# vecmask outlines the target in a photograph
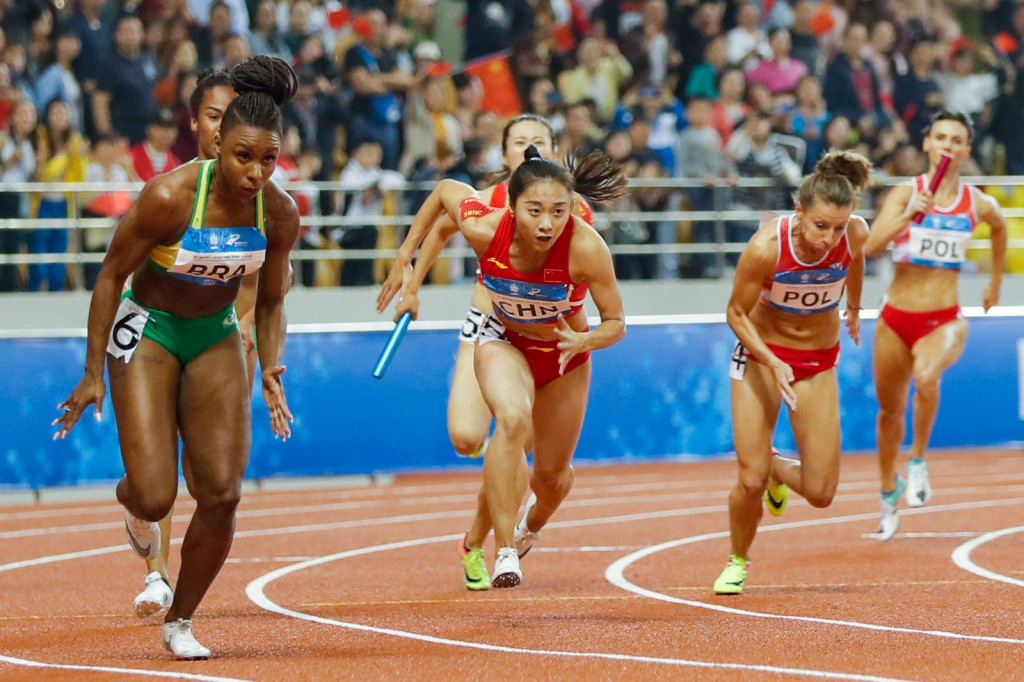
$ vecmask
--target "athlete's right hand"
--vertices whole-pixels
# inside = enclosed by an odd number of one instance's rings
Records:
[[[410,263],[396,260],[393,264],[377,298],[376,310],[379,314],[384,311],[394,297],[405,289],[412,276],[412,266]]]
[[[919,213],[928,214],[931,210],[934,204],[934,196],[928,188],[923,188],[917,195],[907,210],[912,217]]]
[[[411,313],[412,319],[415,320],[418,318],[418,310],[419,306],[418,293],[415,291],[407,290],[400,296],[396,306],[394,320],[396,323],[407,312]]]
[[[102,376],[96,376],[87,374],[75,388],[69,398],[58,405],[58,409],[64,410],[63,414],[54,420],[51,425],[60,427],[53,437],[54,440],[65,438],[78,421],[87,406],[93,403],[97,421],[101,420],[102,403],[106,392],[106,388]]]
[[[794,380],[794,376],[792,368],[780,360],[777,364],[772,364],[772,371],[778,388],[783,399],[791,411],[796,411],[797,407],[797,397],[792,385]]]

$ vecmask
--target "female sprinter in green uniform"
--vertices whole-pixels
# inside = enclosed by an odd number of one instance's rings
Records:
[[[190,100],[191,128],[197,134],[199,150],[197,161],[214,160],[217,156],[215,139],[227,107],[236,95],[228,71],[218,70],[201,74]],[[168,567],[173,509],[160,521],[161,540],[157,557],[146,559],[147,573],[144,579],[144,589],[135,597],[133,605],[135,613],[141,618],[159,613],[170,607],[173,597]],[[252,316],[258,272],[244,277],[235,305],[246,354],[247,368],[251,386],[255,370],[255,357],[252,339]],[[191,475],[188,465],[187,453],[182,454],[182,466],[187,484],[191,490]]]
[[[263,389],[274,434],[287,439],[291,417],[282,386],[283,300],[288,281],[289,253],[298,233],[298,213],[289,195],[268,182],[281,149],[281,105],[294,95],[297,83],[293,69],[280,59],[257,55],[232,70],[231,80],[238,97],[227,107],[217,138],[217,160],[187,165],[150,180],[116,230],[94,290],[90,312],[85,376],[62,406],[57,437],[65,437],[89,404],[100,406],[105,393],[103,366],[108,363],[112,399],[126,475],[117,485],[117,498],[125,508],[129,543],[141,557],[155,557],[160,542],[158,521],[169,512],[177,493],[177,444],[179,431],[188,454],[197,506],[182,544],[182,564],[173,603],[164,619],[163,645],[181,659],[203,659],[211,653],[193,637],[191,617],[227,557],[233,537],[235,514],[250,447],[250,409],[243,348],[233,308],[242,276],[261,268],[255,311]],[[133,289],[121,296],[123,284],[133,273]]]

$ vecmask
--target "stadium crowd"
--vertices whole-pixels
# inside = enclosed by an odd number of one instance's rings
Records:
[[[684,190],[642,185],[610,208],[617,212],[731,208],[783,211],[791,207],[792,190],[828,148],[863,152],[883,177],[922,174],[921,134],[931,114],[942,108],[968,113],[978,128],[969,175],[1024,173],[1024,2],[1015,0],[561,0],[355,0],[344,5],[336,0],[0,0],[0,183],[146,180],[196,156],[197,140],[190,126],[189,97],[202,70],[231,67],[252,54],[270,54],[290,61],[300,78],[297,96],[284,107],[285,126],[279,180],[342,180],[350,192],[295,191],[302,215],[352,217],[346,225],[306,229],[298,245],[304,249],[387,247],[377,217],[415,212],[421,192],[394,193],[404,180],[430,182],[447,176],[478,185],[501,164],[502,123],[518,110],[540,114],[552,121],[561,155],[602,149],[626,163],[631,178],[691,178]],[[131,202],[127,191],[86,194],[4,192],[0,185],[0,218],[119,217]],[[729,222],[723,236],[710,221],[617,221],[603,226],[609,243],[631,245],[747,241],[757,222]],[[107,237],[99,230],[0,229],[0,255],[104,251]],[[617,275],[627,278],[721,277],[723,260],[710,254],[616,255]],[[53,291],[90,285],[89,267],[81,282],[62,263],[0,264],[0,291]],[[304,285],[371,285],[384,271],[368,260],[298,262],[296,279]],[[458,261],[435,273],[439,281],[472,277],[473,266]],[[744,187],[736,178],[768,178],[772,186]],[[1006,205],[1023,199],[1011,191],[999,197]]]

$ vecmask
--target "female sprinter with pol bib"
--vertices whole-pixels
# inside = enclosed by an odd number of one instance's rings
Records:
[[[471,590],[517,586],[522,578],[518,557],[530,549],[528,545],[516,546],[515,517],[527,485],[526,455],[533,444],[534,464],[531,485],[537,501],[532,505],[530,527],[539,532],[573,486],[571,462],[581,429],[589,390],[591,352],[617,343],[625,333],[624,313],[608,247],[594,229],[572,214],[575,192],[593,201],[609,201],[625,193],[625,179],[618,165],[605,155],[595,153],[566,167],[542,158],[537,148],[530,145],[508,184],[509,209],[486,207],[472,187],[452,180],[441,180],[417,214],[410,232],[422,231],[445,212],[454,219],[454,225],[436,224],[445,240],[460,229],[478,256],[483,280],[491,299],[493,311],[483,319],[476,341],[474,367],[482,395],[495,420],[495,430],[484,457],[484,484],[474,523],[460,544],[466,586]],[[591,331],[572,290],[587,283],[602,322]],[[493,577],[489,576],[481,547],[493,526],[497,553]],[[398,307],[399,314],[416,301],[416,285],[409,281]],[[417,260],[418,282],[432,259],[423,256]]]
[[[218,134],[217,159],[186,165],[150,180],[115,232],[94,291],[90,308],[85,377],[63,404],[57,437],[64,438],[90,403],[99,411],[105,392],[103,369],[107,364],[125,474],[117,486],[117,498],[125,508],[129,544],[144,559],[156,556],[160,542],[159,522],[171,508],[177,493],[177,445],[180,432],[187,453],[197,505],[183,542],[177,588],[162,630],[163,645],[181,659],[204,659],[211,654],[192,634],[192,615],[226,559],[233,538],[235,514],[250,447],[250,409],[243,348],[233,307],[242,276],[261,268],[255,311],[263,389],[274,434],[287,439],[291,417],[282,387],[283,299],[288,279],[288,255],[298,233],[298,213],[290,197],[269,181],[280,151],[281,105],[294,95],[297,80],[291,67],[279,59],[258,55],[233,68],[230,79],[238,96],[228,105]],[[132,289],[120,295],[128,275],[133,277]]]
[[[967,323],[960,311],[957,292],[958,276],[973,229],[978,223],[987,223],[991,229],[992,276],[982,295],[984,311],[998,303],[1007,246],[1006,224],[996,201],[960,179],[960,166],[970,157],[973,127],[965,114],[943,111],[933,115],[922,143],[930,164],[927,173],[891,190],[872,226],[865,249],[869,256],[877,254],[893,241],[894,275],[878,317],[873,352],[875,386],[879,408],[876,430],[881,482],[879,540],[889,540],[898,530],[897,502],[905,490],[908,506],[922,506],[930,499],[931,489],[924,457],[938,408],[941,374],[959,358],[966,343]],[[913,435],[907,466],[907,480],[895,473],[895,462],[904,434],[910,380],[914,380]],[[952,158],[934,194],[929,189],[944,153]],[[920,212],[924,217],[919,222],[912,219]]]
[[[447,422],[450,441],[459,456],[476,458],[483,454],[491,423],[491,414],[481,394],[474,371],[474,353],[476,338],[484,317],[491,312],[491,301],[479,274],[470,308],[460,332],[453,379],[447,407]],[[524,114],[510,120],[504,127],[502,142],[504,169],[484,179],[496,183],[479,192],[480,200],[491,207],[504,208],[508,206],[508,177],[523,163],[526,148],[532,144],[544,158],[552,158],[556,151],[553,129],[547,120],[534,114]],[[432,262],[438,257],[445,243],[441,236],[442,230],[429,230],[430,225],[423,225],[421,232],[410,229],[378,297],[377,310],[382,313],[403,284],[403,273],[411,266],[412,258],[421,241],[420,258]],[[585,199],[576,196],[575,213],[589,224],[593,224],[593,212]],[[586,285],[574,289],[574,300],[583,301],[586,296]],[[451,229],[455,228],[452,220],[445,212],[440,219]],[[417,271],[425,278],[427,270]],[[422,278],[415,283],[416,290],[422,282]],[[418,309],[417,301],[409,309]]]
[[[749,565],[749,551],[762,516],[762,497],[774,516],[784,512],[791,489],[816,507],[827,507],[833,499],[838,481],[841,441],[836,367],[839,353],[840,314],[838,309],[845,287],[847,326],[851,338],[859,344],[861,292],[865,265],[863,247],[868,235],[865,220],[852,214],[858,195],[870,180],[871,164],[866,158],[850,152],[832,152],[823,157],[797,190],[794,214],[776,218],[755,233],[740,257],[726,319],[738,338],[730,366],[733,432],[740,475],[729,496],[731,551],[728,564],[713,585],[715,594],[741,594]],[[783,458],[772,452],[771,442],[782,401],[787,405],[800,460]]]

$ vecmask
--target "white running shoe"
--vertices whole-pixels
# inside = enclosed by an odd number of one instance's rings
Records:
[[[157,558],[160,547],[160,530],[158,522],[150,522],[139,519],[126,510],[125,515],[125,521],[126,531],[130,545],[137,555],[146,560]]]
[[[886,541],[892,538],[898,530],[900,523],[897,511],[897,505],[900,498],[907,486],[907,480],[896,473],[896,481],[894,490],[888,493],[882,493],[880,497],[881,516],[877,532],[877,536],[880,541]]]
[[[515,547],[502,547],[498,549],[494,572],[491,581],[492,587],[499,588],[510,588],[519,585],[521,581],[522,575],[519,563],[519,557]]]
[[[932,494],[926,463],[923,458],[912,458],[908,460],[907,471],[908,484],[906,491],[906,500],[908,505],[912,507],[924,506],[930,499]]]
[[[519,559],[523,558],[530,550],[536,541],[541,538],[540,532],[530,530],[527,524],[527,518],[530,511],[536,503],[537,499],[536,495],[532,493],[528,499],[523,516],[515,528],[514,533],[514,540]]]
[[[211,651],[196,640],[192,632],[192,621],[188,619],[177,619],[179,620],[163,623],[162,639],[165,648],[173,653],[177,658],[185,660],[204,660],[210,657]]]
[[[158,571],[154,571],[145,577],[145,585],[143,591],[138,594],[134,601],[134,609],[137,616],[144,617],[165,612],[170,606],[173,600],[173,591],[169,584]]]

